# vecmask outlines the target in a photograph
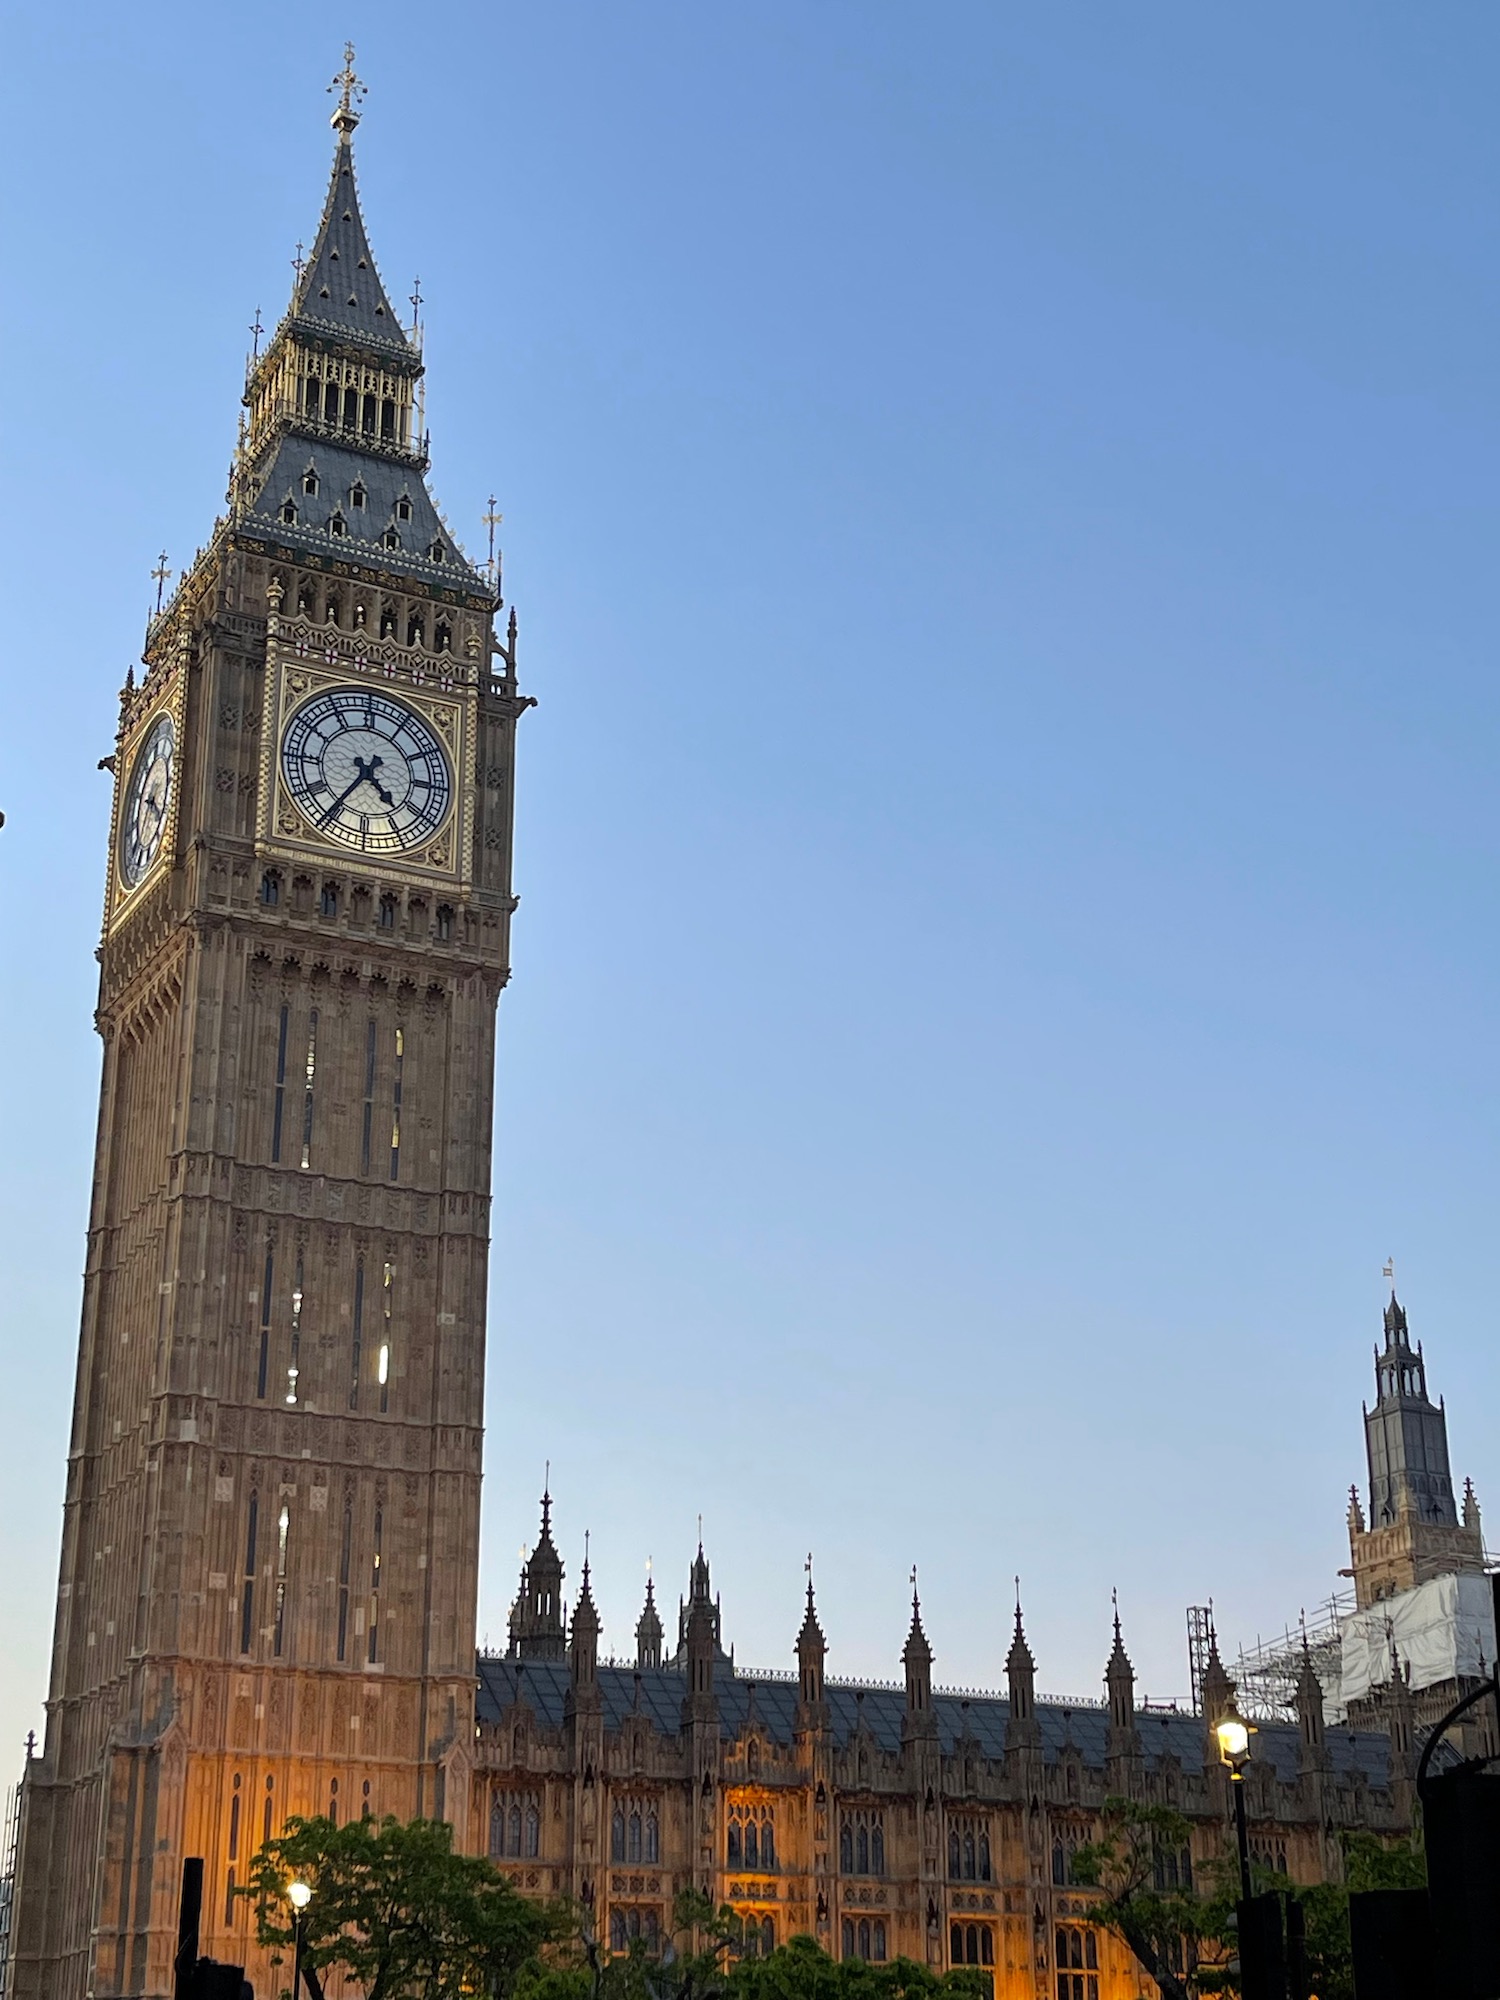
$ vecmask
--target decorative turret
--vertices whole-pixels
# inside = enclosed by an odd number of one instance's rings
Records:
[[[635,1632],[637,1647],[636,1663],[639,1670],[661,1666],[664,1634],[654,1597],[654,1581],[648,1570],[645,1604]]]
[[[684,1725],[716,1720],[717,1704],[714,1689],[714,1671],[718,1654],[719,1610],[711,1597],[709,1567],[701,1542],[690,1576],[690,1594],[685,1608],[680,1611],[681,1653],[686,1669],[688,1686],[682,1712]]]
[[[1201,1694],[1204,1720],[1211,1735],[1220,1720],[1236,1710],[1237,1687],[1224,1668],[1218,1652],[1216,1632],[1210,1627],[1208,1658],[1202,1675]]]
[[[1369,1488],[1368,1529],[1356,1495],[1352,1493],[1349,1520],[1352,1571],[1359,1609],[1440,1575],[1483,1570],[1483,1549],[1477,1504],[1466,1484],[1464,1516],[1460,1523],[1451,1476],[1445,1406],[1429,1400],[1422,1347],[1411,1343],[1407,1313],[1393,1292],[1383,1314],[1384,1345],[1375,1349],[1376,1404],[1364,1408]]]
[[[1107,1737],[1107,1757],[1112,1760],[1128,1759],[1140,1753],[1140,1740],[1135,1717],[1135,1679],[1133,1667],[1123,1646],[1122,1632],[1116,1597],[1114,1608],[1112,1650],[1107,1663],[1105,1675],[1109,1718]]]
[[[1301,1664],[1295,1694],[1295,1702],[1299,1731],[1299,1768],[1305,1770],[1323,1767],[1326,1762],[1324,1698],[1322,1686],[1315,1671],[1310,1650],[1304,1634]]]
[[[902,1654],[906,1683],[906,1710],[902,1727],[903,1738],[936,1735],[936,1719],[932,1705],[932,1652],[921,1623],[919,1598],[916,1585],[916,1573],[912,1572],[912,1622]]]
[[[1009,1696],[1009,1706],[1005,1742],[1007,1752],[1040,1745],[1040,1728],[1035,1712],[1035,1662],[1024,1633],[1018,1578],[1014,1633],[1005,1664]]]
[[[590,1564],[586,1553],[582,1573],[580,1593],[573,1611],[569,1656],[570,1664],[569,1706],[576,1710],[600,1706],[601,1698],[597,1677],[600,1619],[591,1593]]]
[[[550,1519],[550,1491],[543,1491],[540,1538],[522,1568],[519,1594],[510,1616],[511,1654],[521,1659],[562,1660],[567,1653],[567,1635],[562,1588],[564,1567],[552,1538]]]
[[[826,1654],[826,1641],[816,1615],[811,1566],[812,1560],[809,1554],[807,1565],[806,1606],[803,1622],[797,1638],[796,1649],[799,1666],[799,1709],[804,1712],[822,1709],[824,1701],[824,1666]]]

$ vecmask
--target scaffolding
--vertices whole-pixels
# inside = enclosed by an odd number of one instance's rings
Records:
[[[1342,1625],[1354,1608],[1353,1592],[1337,1593],[1319,1606],[1311,1619],[1304,1614],[1295,1629],[1288,1626],[1280,1636],[1264,1641],[1257,1636],[1255,1646],[1243,1649],[1228,1670],[1235,1683],[1241,1710],[1253,1718],[1291,1722],[1296,1720],[1296,1693],[1305,1655],[1309,1655],[1320,1684],[1331,1692],[1340,1686]]]
[[[1211,1603],[1206,1606],[1189,1606],[1186,1612],[1192,1712],[1197,1716],[1203,1713],[1202,1693],[1204,1676],[1213,1642],[1213,1612]]]

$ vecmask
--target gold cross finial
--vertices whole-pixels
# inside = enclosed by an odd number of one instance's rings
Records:
[[[358,121],[359,112],[353,107],[367,95],[367,89],[354,70],[355,51],[352,42],[346,42],[344,50],[344,68],[333,77],[328,92],[339,91],[339,104],[332,120],[335,129],[351,131]]]
[[[172,573],[164,549],[159,556],[158,566],[150,573],[157,585],[156,600],[156,614],[159,616],[161,610],[164,588]]]

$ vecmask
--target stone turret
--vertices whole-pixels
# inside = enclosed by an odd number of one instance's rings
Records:
[[[1131,1788],[1129,1778],[1141,1755],[1141,1742],[1135,1714],[1135,1679],[1133,1667],[1124,1649],[1117,1601],[1113,1624],[1113,1644],[1104,1675],[1109,1715],[1106,1755],[1111,1781],[1117,1791],[1127,1793]]]
[[[1040,1747],[1040,1729],[1035,1710],[1035,1661],[1024,1634],[1022,1612],[1018,1587],[1013,1638],[1005,1663],[1009,1700],[1005,1744],[1006,1754]]]
[[[567,1654],[567,1625],[562,1589],[564,1567],[552,1537],[550,1517],[550,1491],[543,1491],[540,1538],[522,1568],[518,1595],[510,1615],[511,1655],[529,1660],[563,1660]]]
[[[654,1579],[648,1574],[644,1607],[636,1628],[637,1669],[657,1668],[661,1665],[664,1633],[654,1598]]]
[[[799,1672],[799,1727],[814,1719],[825,1720],[824,1672],[826,1652],[826,1641],[816,1614],[810,1559],[804,1619],[796,1643]]]
[[[937,1725],[932,1703],[932,1652],[921,1622],[919,1597],[913,1580],[911,1627],[902,1654],[906,1686],[906,1710],[902,1724],[903,1741],[918,1737],[937,1737]]]

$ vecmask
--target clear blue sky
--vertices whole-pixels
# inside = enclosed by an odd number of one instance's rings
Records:
[[[393,294],[426,293],[435,491],[472,550],[494,490],[534,711],[522,728],[515,973],[501,1021],[482,1625],[498,1638],[548,1456],[571,1576],[589,1525],[607,1646],[628,1647],[649,1554],[675,1600],[701,1513],[730,1636],[750,1663],[788,1665],[810,1546],[836,1671],[894,1674],[915,1560],[941,1680],[996,1683],[1019,1570],[1043,1687],[1097,1693],[1114,1584],[1144,1688],[1184,1688],[1183,1606],[1213,1597],[1230,1644],[1294,1617],[1334,1585],[1388,1253],[1450,1409],[1455,1461],[1498,1511],[1496,877],[1497,58],[1494,7],[895,4],[359,6],[285,12],[88,4],[10,10],[7,34],[5,705],[4,1401],[0,1403],[0,1776],[44,1694],[98,1065],[91,1023],[115,693],[137,649],[158,548],[187,563],[221,502],[251,313],[277,318],[326,185],[330,78],[350,31],[371,90],[357,149],[368,224]]]

